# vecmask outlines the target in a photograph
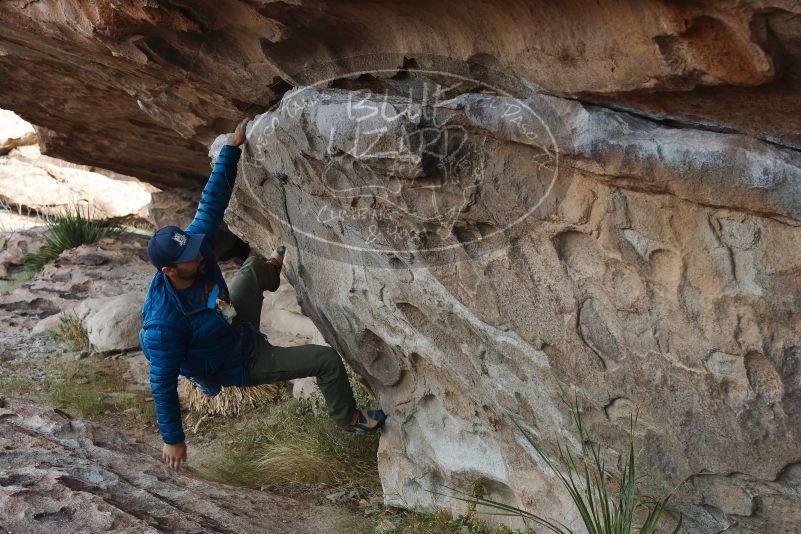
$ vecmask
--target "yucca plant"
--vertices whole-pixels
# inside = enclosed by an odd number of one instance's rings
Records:
[[[571,406],[571,414],[581,442],[581,453],[577,457],[566,444],[558,443],[560,463],[553,461],[534,438],[513,418],[513,423],[548,468],[552,470],[568,492],[588,534],[653,534],[664,519],[670,500],[678,490],[690,477],[686,478],[660,500],[639,497],[638,486],[642,478],[637,471],[637,461],[633,439],[636,415],[632,415],[629,433],[629,440],[620,475],[615,477],[608,470],[599,445],[595,444],[590,440],[583,423],[580,405],[577,396]],[[447,488],[461,495],[455,498],[468,503],[472,502],[496,511],[489,515],[515,516],[558,534],[573,534],[572,530],[561,522],[543,517],[525,510],[480,496],[469,495],[453,488]],[[680,513],[673,534],[678,532],[682,523],[682,517]]]
[[[93,218],[90,207],[74,206],[64,208],[63,213],[44,217],[47,230],[44,234],[45,243],[37,252],[27,255],[25,259],[25,267],[31,271],[39,271],[48,263],[59,256],[65,250],[75,248],[82,245],[94,243],[105,237],[122,232],[121,226],[117,223]]]

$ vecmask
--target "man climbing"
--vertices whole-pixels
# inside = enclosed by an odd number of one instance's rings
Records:
[[[331,347],[311,344],[293,347],[275,347],[258,331],[264,290],[276,291],[279,285],[285,247],[278,247],[267,261],[253,255],[244,262],[229,290],[213,253],[214,238],[230,199],[234,184],[248,119],[240,121],[228,143],[221,150],[202,194],[194,220],[184,231],[172,225],[157,230],[148,243],[148,256],[157,270],[149,286],[142,313],[143,325],[139,335],[140,345],[150,364],[150,381],[159,429],[164,442],[162,458],[176,472],[187,456],[177,388],[179,374],[184,376],[206,396],[219,394],[222,386],[252,386],[314,375],[327,403],[329,416],[345,430],[353,432],[371,432],[381,428],[387,416],[380,410],[368,411],[357,408],[344,366],[337,352]]]

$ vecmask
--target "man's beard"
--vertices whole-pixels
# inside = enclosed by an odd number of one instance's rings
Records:
[[[206,262],[204,259],[193,272],[178,271],[177,275],[180,279],[185,280],[194,280],[206,274]]]

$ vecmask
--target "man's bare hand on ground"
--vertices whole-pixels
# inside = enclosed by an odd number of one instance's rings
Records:
[[[233,135],[227,144],[234,146],[238,146],[242,145],[245,141],[246,127],[250,119],[246,117],[238,124]]]
[[[187,448],[185,442],[182,442],[174,444],[163,444],[162,460],[172,469],[176,471],[179,471],[182,462],[186,461],[187,457]]]

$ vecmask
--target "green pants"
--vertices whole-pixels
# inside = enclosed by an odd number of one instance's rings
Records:
[[[356,404],[344,365],[336,350],[328,346],[312,344],[290,347],[273,346],[263,335],[256,335],[254,342],[254,347],[246,378],[246,386],[272,383],[293,379],[314,376],[327,404],[329,416],[340,426],[349,425]],[[231,303],[237,311],[237,320],[246,320],[259,329],[264,290],[276,291],[280,282],[279,271],[274,265],[252,255],[244,262],[230,288]]]

